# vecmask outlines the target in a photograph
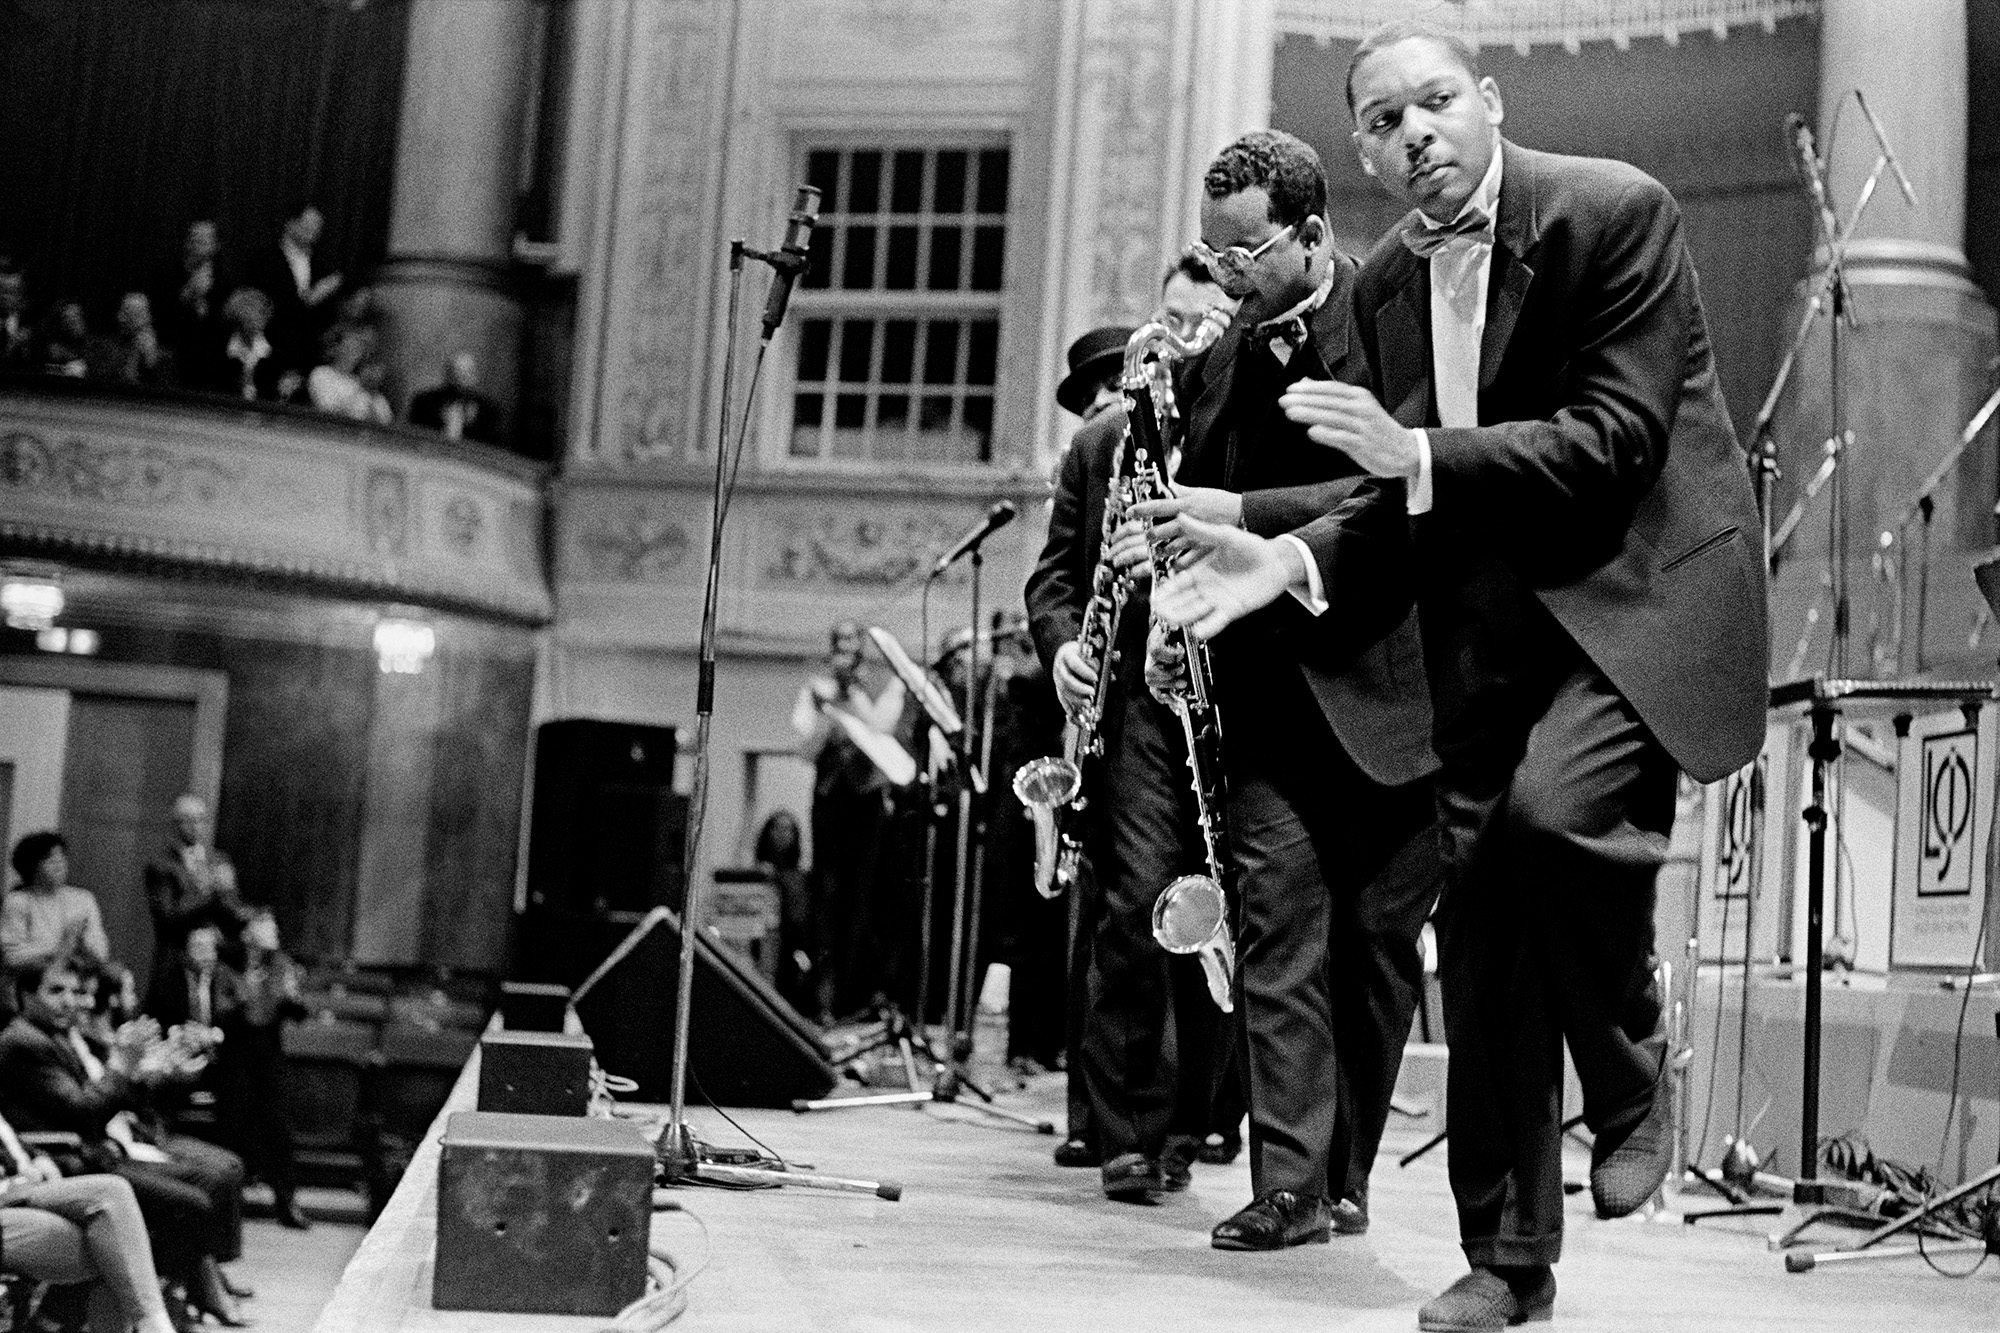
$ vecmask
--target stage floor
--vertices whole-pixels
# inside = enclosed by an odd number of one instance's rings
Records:
[[[1114,1203],[1099,1195],[1095,1171],[1060,1170],[1049,1159],[1054,1140],[949,1108],[850,1110],[799,1117],[777,1111],[734,1113],[775,1150],[835,1174],[899,1179],[906,1189],[901,1203],[793,1189],[741,1194],[686,1188],[674,1196],[707,1224],[714,1253],[677,1328],[711,1330],[851,1330],[860,1333],[925,1330],[1183,1330],[1319,1328],[1413,1330],[1417,1305],[1462,1273],[1441,1148],[1404,1170],[1394,1160],[1429,1136],[1420,1119],[1395,1123],[1374,1176],[1371,1234],[1276,1254],[1231,1254],[1208,1247],[1209,1226],[1249,1199],[1248,1163],[1197,1168],[1193,1190],[1146,1208]],[[1791,1275],[1763,1240],[1768,1218],[1688,1227],[1676,1219],[1597,1222],[1584,1195],[1573,1196],[1566,1257],[1559,1267],[1558,1327],[1600,1329],[1992,1330],[2000,1326],[2000,1261],[1993,1260],[1969,1281],[1950,1281],[1912,1258]],[[704,1252],[699,1230],[685,1218],[666,1213],[656,1221],[655,1240],[692,1263]],[[1049,1074],[1003,1102],[1061,1120],[1062,1079]],[[698,1132],[719,1145],[743,1141],[713,1110],[690,1113]],[[1588,1154],[1576,1148],[1573,1175],[1584,1177]],[[1940,1262],[1963,1268],[1970,1256],[1946,1255]]]

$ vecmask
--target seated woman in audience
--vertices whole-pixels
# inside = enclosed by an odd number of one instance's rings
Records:
[[[238,287],[222,306],[221,324],[200,367],[182,367],[193,386],[249,401],[286,399],[297,390],[297,373],[283,371],[267,334],[273,314],[273,303],[265,293],[254,287]]]
[[[139,387],[174,388],[179,382],[173,354],[164,345],[154,325],[150,299],[142,291],[125,292],[117,311],[115,336],[93,340],[90,359],[90,372],[93,378]]]
[[[372,329],[365,324],[340,325],[329,331],[326,341],[326,362],[314,368],[307,377],[307,391],[311,404],[321,411],[358,420],[388,424],[394,418],[386,398],[363,383],[362,371],[374,348],[376,337]]]
[[[189,1302],[227,1326],[241,1326],[241,1317],[219,1262],[240,1256],[242,1161],[224,1149],[177,1135],[141,1136],[133,1119],[160,1086],[192,1077],[207,1057],[164,1035],[155,1022],[145,1018],[121,1027],[112,1046],[101,1053],[93,1050],[79,1029],[89,1004],[85,966],[67,957],[24,969],[18,978],[23,1012],[0,1033],[0,1111],[19,1129],[70,1131],[83,1141],[83,1162],[90,1170],[118,1175],[130,1184],[147,1220],[160,1267],[184,1287]]]
[[[12,848],[11,863],[19,882],[0,901],[0,963],[10,975],[23,968],[67,955],[80,955],[100,964],[109,959],[110,949],[98,901],[90,891],[68,884],[67,842],[59,832],[46,831],[27,834]],[[14,1003],[9,993],[0,1003],[10,1014]],[[0,994],[12,989],[0,984]]]
[[[88,349],[90,340],[87,322],[81,304],[73,300],[65,300],[56,304],[47,314],[41,327],[36,360],[45,374],[81,379],[88,375]]]
[[[89,1284],[89,1323],[92,1333],[173,1333],[190,1325],[172,1319],[162,1293],[145,1224],[131,1185],[114,1175],[89,1175],[66,1180],[51,1158],[30,1152],[4,1118],[0,1118],[0,1270],[55,1285]]]

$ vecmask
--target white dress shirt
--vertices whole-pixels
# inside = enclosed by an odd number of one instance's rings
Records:
[[[303,300],[311,293],[311,252],[295,244],[288,236],[280,240],[281,252],[293,279],[298,296]]]
[[[1440,424],[1449,427],[1477,427],[1481,345],[1484,332],[1493,248],[1491,240],[1460,236],[1446,243],[1429,261],[1430,321],[1433,355],[1433,392]],[[1431,453],[1427,430],[1415,429],[1419,452],[1419,471],[1407,488],[1406,507],[1411,515],[1427,514],[1434,504]],[[1488,171],[1458,217],[1479,208],[1497,223],[1498,196],[1501,188],[1502,155],[1496,146]],[[1428,230],[1443,226],[1424,216],[1419,219]]]

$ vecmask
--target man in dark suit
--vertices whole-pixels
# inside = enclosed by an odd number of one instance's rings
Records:
[[[188,932],[201,925],[213,925],[224,939],[235,939],[249,914],[238,892],[233,862],[210,842],[210,817],[206,801],[192,793],[178,797],[171,810],[172,832],[169,846],[145,866],[144,878],[156,931],[155,976],[177,973]]]
[[[190,1300],[227,1325],[242,1323],[219,1262],[240,1256],[243,1162],[227,1150],[176,1135],[148,1136],[137,1133],[128,1114],[145,1108],[153,1088],[177,1075],[183,1060],[174,1043],[143,1033],[117,1043],[100,1056],[83,1038],[78,1027],[90,1003],[83,979],[72,961],[60,959],[25,969],[20,977],[22,1012],[0,1034],[0,1112],[18,1129],[70,1132],[81,1138],[87,1167],[121,1176],[131,1185],[149,1224],[162,1268],[188,1284]]]
[[[181,254],[161,275],[150,296],[160,333],[185,374],[199,361],[214,354],[214,346],[227,338],[222,329],[222,306],[231,288],[229,278],[221,263],[219,235],[215,221],[204,219],[189,223]]]
[[[412,426],[438,431],[451,439],[463,439],[489,443],[499,443],[499,409],[491,398],[479,391],[477,361],[471,352],[461,350],[444,365],[444,382],[416,394],[411,401],[408,420]]]
[[[328,271],[316,251],[325,225],[322,212],[312,203],[303,203],[286,216],[278,241],[253,258],[245,280],[268,295],[274,306],[269,333],[281,371],[303,374],[318,363],[321,336],[330,322],[333,298],[342,290],[343,275]]]
[[[1229,846],[1240,875],[1239,972],[1255,1200],[1212,1233],[1218,1249],[1269,1249],[1367,1230],[1367,1176],[1382,1133],[1422,974],[1416,939],[1438,889],[1429,708],[1414,620],[1406,600],[1387,587],[1341,589],[1341,615],[1321,618],[1290,602],[1262,610],[1214,642],[1212,657],[1227,773]],[[1383,486],[1336,453],[1311,443],[1278,407],[1285,388],[1299,379],[1365,380],[1366,368],[1349,334],[1354,262],[1333,247],[1323,170],[1312,148],[1288,134],[1260,130],[1223,149],[1205,176],[1200,253],[1228,294],[1242,298],[1234,327],[1181,376],[1180,393],[1189,424],[1179,498],[1140,507],[1141,516],[1164,521],[1189,513],[1261,534],[1281,534],[1340,503],[1357,503]],[[1377,528],[1402,522],[1394,514],[1367,520]]]
[[[1670,1152],[1661,1013],[1652,949],[1655,876],[1669,846],[1677,768],[1708,782],[1751,760],[1763,739],[1767,657],[1764,583],[1754,500],[1717,384],[1697,284],[1674,201],[1658,183],[1625,164],[1538,154],[1501,141],[1501,95],[1463,42],[1420,25],[1391,25],[1361,42],[1348,75],[1363,167],[1417,211],[1368,258],[1356,287],[1356,330],[1380,399],[1327,382],[1294,387],[1285,408],[1319,442],[1391,483],[1367,504],[1410,514],[1401,552],[1356,543],[1358,512],[1334,512],[1300,533],[1314,559],[1190,523],[1183,534],[1209,553],[1160,595],[1164,613],[1208,633],[1288,587],[1322,583],[1337,603],[1353,581],[1407,575],[1415,584],[1434,699],[1448,887],[1439,920],[1450,1068],[1451,1176],[1470,1273],[1420,1312],[1423,1329],[1485,1329],[1550,1317],[1562,1231],[1560,1096],[1565,1041],[1583,1083],[1596,1207],[1607,1218],[1635,1211],[1663,1180]]]

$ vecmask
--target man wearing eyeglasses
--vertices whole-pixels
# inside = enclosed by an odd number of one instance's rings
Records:
[[[1249,1105],[1253,1202],[1213,1229],[1216,1248],[1264,1251],[1367,1230],[1367,1176],[1381,1136],[1422,976],[1416,938],[1437,889],[1429,707],[1414,619],[1392,579],[1340,591],[1334,614],[1317,617],[1291,599],[1250,616],[1214,642],[1211,656],[1222,723],[1229,845],[1238,872],[1241,1051]],[[1147,507],[1157,519],[1186,513],[1269,537],[1288,532],[1297,518],[1357,504],[1382,485],[1340,455],[1314,445],[1278,406],[1286,387],[1303,378],[1365,383],[1365,364],[1349,333],[1355,262],[1336,248],[1328,221],[1324,173],[1312,147],[1285,133],[1259,130],[1224,148],[1206,172],[1197,255],[1240,306],[1232,330],[1183,372],[1180,403],[1189,425],[1176,499]],[[1181,669],[1174,649],[1153,654],[1156,684]],[[1384,520],[1372,516],[1349,535],[1355,542],[1380,538]]]

